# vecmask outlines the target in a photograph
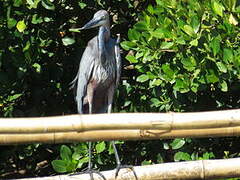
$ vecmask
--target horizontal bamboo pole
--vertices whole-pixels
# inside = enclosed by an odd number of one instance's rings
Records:
[[[240,126],[237,127],[220,128],[202,129],[180,130],[165,131],[163,130],[100,130],[96,131],[76,132],[53,133],[37,134],[0,134],[0,145],[18,144],[35,143],[69,143],[76,142],[95,141],[99,141],[122,140],[138,140],[161,139],[168,139],[186,137],[196,138],[209,137],[215,137],[236,136],[240,136]]]
[[[229,178],[240,177],[240,158],[216,160],[204,160],[183,162],[179,162],[159,164],[152,165],[138,166],[134,167],[134,170],[137,176],[138,180],[147,180],[182,179],[184,180],[189,179],[208,179],[225,178]],[[101,172],[107,180],[136,180],[136,179],[133,173],[130,169],[121,169],[117,178],[115,179],[115,170],[105,171]],[[81,175],[73,175],[75,176],[63,175],[46,177],[38,178],[30,178],[27,180],[71,180],[75,179],[82,180],[90,180],[89,174],[83,174]],[[94,180],[102,180],[102,178],[98,175],[94,174]]]
[[[191,113],[121,113],[105,114],[83,115],[74,115],[51,117],[29,118],[0,118],[0,133],[36,133],[59,132],[87,131],[94,130],[102,130],[125,129],[147,129],[168,130],[195,129],[211,128],[240,126],[240,109],[236,110],[231,110],[219,111]]]

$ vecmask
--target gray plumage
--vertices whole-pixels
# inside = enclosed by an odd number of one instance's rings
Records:
[[[109,16],[106,10],[100,10],[94,14],[93,20],[91,20],[80,29],[87,29],[97,27],[99,27],[98,35],[89,41],[80,61],[79,70],[76,76],[72,82],[72,86],[76,91],[76,99],[78,111],[79,114],[88,113],[90,114],[95,113],[102,113],[111,112],[112,105],[114,92],[118,84],[120,79],[121,69],[121,61],[119,44],[120,40],[120,36],[115,40],[110,37],[110,31]],[[132,166],[125,165],[121,165],[119,157],[115,143],[112,141],[113,148],[115,153],[116,163],[117,164],[115,178],[117,178],[119,170],[123,168],[128,168],[132,169],[135,176],[137,180],[136,174]],[[91,180],[93,180],[93,173],[97,173],[105,180],[107,179],[99,172],[92,169],[92,164],[91,160],[92,154],[91,152],[92,144],[93,143],[89,142],[89,159],[88,168],[85,172],[90,174]]]
[[[101,10],[94,14],[94,18],[81,28],[79,29],[87,29],[100,26],[98,35],[93,38],[89,41],[80,61],[79,70],[77,75],[72,82],[76,89],[76,98],[78,113],[106,113],[106,112],[110,113],[112,105],[114,92],[118,84],[120,78],[121,70],[121,61],[119,45],[120,37],[118,36],[117,40],[111,38],[110,33],[109,16],[106,10]]]

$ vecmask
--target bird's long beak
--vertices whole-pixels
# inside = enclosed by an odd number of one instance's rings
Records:
[[[81,26],[80,30],[93,28],[99,26],[101,21],[101,19],[93,19],[91,20],[86,24],[82,27]]]

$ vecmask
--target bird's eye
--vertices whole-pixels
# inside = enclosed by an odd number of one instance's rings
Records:
[[[100,18],[103,20],[106,19],[106,15],[104,15]]]

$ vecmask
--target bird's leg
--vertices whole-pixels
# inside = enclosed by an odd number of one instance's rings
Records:
[[[116,162],[117,166],[116,167],[115,179],[116,179],[120,170],[120,169],[127,168],[131,169],[133,172],[136,179],[137,180],[138,180],[137,176],[134,170],[132,165],[122,165],[120,160],[116,146],[114,141],[111,141],[114,151]],[[112,105],[114,90],[114,86],[111,86],[108,91],[108,113],[111,113]]]
[[[94,180],[93,175],[93,173],[97,174],[102,177],[103,180],[107,180],[106,179],[103,174],[102,175],[99,171],[95,170],[92,169],[92,142],[88,142],[88,158],[89,156],[88,166],[87,170],[80,172],[72,174],[73,175],[79,174],[83,174],[88,173],[90,175],[90,179],[93,180]],[[89,114],[92,114],[93,107],[93,103],[94,89],[92,85],[91,84],[88,86],[87,95],[88,102],[89,108]]]
[[[131,165],[122,165],[120,160],[116,146],[114,141],[110,142],[112,143],[114,150],[115,157],[117,166],[116,165],[115,179],[116,179],[121,168],[122,169],[127,168],[131,169],[133,173],[136,180],[138,180],[136,173],[133,166]]]

